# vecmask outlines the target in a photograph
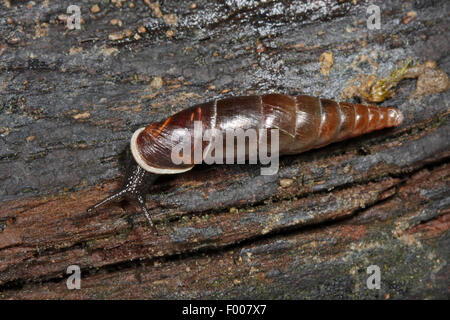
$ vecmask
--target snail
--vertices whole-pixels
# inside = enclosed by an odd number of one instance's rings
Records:
[[[192,141],[195,124],[199,122],[202,129],[209,129],[225,137],[226,132],[237,129],[265,129],[270,130],[277,129],[277,151],[280,156],[298,154],[308,150],[319,148],[332,143],[381,129],[399,125],[403,120],[403,114],[397,108],[345,103],[306,95],[290,96],[282,94],[266,94],[268,95],[241,96],[212,101],[190,107],[175,114],[162,121],[150,124],[135,131],[131,139],[130,146],[133,157],[136,162],[122,189],[89,208],[88,212],[96,209],[106,203],[122,197],[134,197],[139,204],[152,229],[157,233],[145,204],[144,197],[146,187],[155,181],[159,175],[181,173],[192,169],[196,163],[195,157],[187,157],[188,161],[176,162],[173,157],[173,149],[187,136]],[[261,145],[259,139],[255,149],[251,147],[246,139],[246,157],[252,156]],[[212,146],[212,138],[208,141],[202,141],[201,146],[207,150]],[[274,144],[274,135],[268,135],[269,145]],[[200,162],[205,159],[205,153],[201,153]],[[194,148],[193,144],[188,146],[193,153]]]

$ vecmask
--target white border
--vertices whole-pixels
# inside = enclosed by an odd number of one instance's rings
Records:
[[[185,172],[190,170],[195,166],[193,165],[192,167],[188,168],[176,169],[160,168],[156,168],[149,165],[146,162],[142,157],[137,147],[137,139],[139,135],[145,128],[143,127],[135,131],[131,139],[130,144],[131,151],[134,158],[138,165],[144,169],[145,170],[152,173],[159,174],[175,174]]]

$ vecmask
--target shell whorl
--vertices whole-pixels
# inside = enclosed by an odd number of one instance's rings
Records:
[[[149,161],[144,158],[141,152],[142,148],[138,142],[138,138],[139,138],[141,134],[145,134],[145,126],[136,130],[133,134],[130,143],[130,148],[134,159],[139,166],[145,170],[152,173],[159,174],[175,174],[185,172],[191,170],[193,166],[185,168],[165,168],[153,166],[149,163]]]

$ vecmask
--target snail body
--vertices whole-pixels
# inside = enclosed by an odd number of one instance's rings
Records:
[[[164,120],[136,130],[131,139],[130,146],[137,167],[128,179],[124,189],[94,206],[90,210],[116,198],[131,194],[136,197],[151,226],[154,226],[146,209],[142,195],[144,191],[142,186],[150,175],[154,181],[156,176],[163,174],[175,174],[191,170],[196,163],[194,157],[190,157],[190,161],[174,164],[172,149],[186,137],[186,133],[193,135],[196,121],[205,130],[213,130],[226,141],[226,132],[238,129],[271,130],[278,129],[278,155],[298,154],[313,149],[322,147],[332,143],[381,129],[399,125],[403,119],[403,115],[398,109],[391,107],[382,107],[341,102],[304,95],[294,97],[281,94],[269,94],[264,95],[233,97],[220,100],[216,100],[193,106],[179,112]],[[258,139],[253,149],[250,140],[245,140],[247,156],[259,148],[260,139]],[[202,147],[207,150],[211,145],[212,141],[201,141]],[[194,143],[191,144],[191,153],[194,149]],[[269,144],[273,143],[269,134]]]

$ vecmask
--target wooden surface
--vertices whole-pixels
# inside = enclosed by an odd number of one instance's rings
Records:
[[[412,57],[415,61],[435,60],[441,70],[450,73],[448,1],[406,1],[376,2],[381,8],[381,30],[367,30],[366,23],[368,1],[279,2],[229,1],[195,1],[196,8],[188,7],[194,2],[163,1],[159,11],[144,1],[123,2],[121,8],[107,1],[81,3],[83,23],[80,31],[68,31],[61,20],[71,1],[35,1],[34,5],[19,1],[5,1],[0,4],[0,272],[0,297],[5,299],[164,298],[258,298],[281,299],[346,298],[354,299],[449,298],[449,292],[450,162],[449,91],[408,99],[417,82],[411,78],[400,83],[393,97],[381,104],[398,106],[406,115],[403,125],[295,156],[282,157],[277,176],[260,176],[260,167],[240,165],[200,166],[184,174],[161,178],[149,191],[147,202],[160,235],[152,235],[136,204],[123,201],[87,215],[86,208],[117,189],[125,172],[129,139],[134,130],[191,105],[219,97],[273,92],[302,93],[338,99],[350,80],[361,72],[385,76],[400,62]],[[78,265],[82,271],[81,290],[67,290],[67,266]],[[367,290],[367,266],[378,265],[381,270],[381,290]],[[333,52],[334,64],[328,76],[320,72],[319,56],[324,52]],[[109,35],[130,30],[132,36],[110,41]],[[407,24],[401,19],[414,10],[418,16]],[[135,38],[139,26],[145,26],[146,32]],[[89,12],[94,3],[101,7],[98,13]],[[112,19],[120,19],[122,26],[110,24]],[[379,67],[362,59],[365,55]]]

